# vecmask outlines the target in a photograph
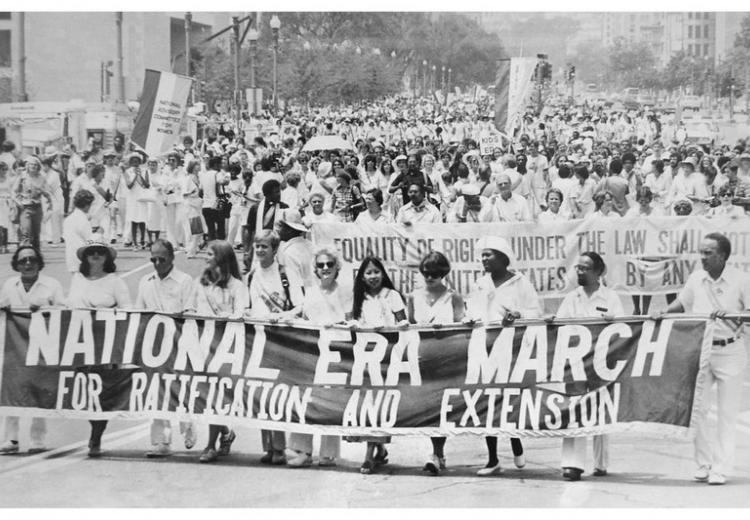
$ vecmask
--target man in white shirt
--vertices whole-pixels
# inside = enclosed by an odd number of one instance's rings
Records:
[[[70,215],[66,217],[63,223],[63,238],[65,242],[65,256],[67,269],[71,273],[75,273],[79,271],[80,261],[77,256],[78,249],[86,245],[91,238],[92,232],[92,227],[88,215],[95,198],[89,190],[84,189],[76,192],[73,198],[73,204],[74,208]]]
[[[143,277],[139,283],[137,296],[134,308],[171,313],[181,313],[188,310],[193,301],[194,282],[190,276],[174,267],[174,246],[165,239],[156,239],[151,247],[151,261],[154,267],[154,272]],[[145,454],[149,458],[159,458],[168,456],[172,453],[170,449],[171,439],[171,425],[169,420],[159,419],[152,420],[150,436],[153,448]],[[180,430],[184,437],[185,446],[188,450],[193,447],[196,441],[196,436],[192,422],[180,422]]]
[[[703,269],[694,271],[677,297],[666,309],[666,313],[687,312],[697,314],[707,314],[716,319],[714,326],[711,353],[707,366],[701,368],[700,378],[705,382],[705,392],[709,392],[715,382],[717,386],[717,439],[710,439],[707,416],[710,400],[707,394],[702,403],[700,416],[696,418],[695,459],[698,468],[693,476],[695,480],[715,485],[725,484],[728,473],[733,469],[736,441],[736,426],[742,394],[743,375],[747,360],[746,341],[742,323],[724,318],[727,313],[736,313],[750,310],[750,276],[727,263],[731,252],[731,243],[725,235],[714,232],[704,236],[699,249]],[[658,319],[662,315],[654,315]]]
[[[432,204],[426,201],[424,184],[412,183],[408,188],[408,194],[410,202],[399,209],[395,222],[407,225],[418,223],[441,223],[442,219],[439,210]]]
[[[555,318],[600,317],[607,319],[624,315],[624,310],[619,297],[615,292],[599,282],[607,267],[598,252],[583,252],[580,256],[575,267],[579,287],[564,297]],[[563,479],[573,481],[580,480],[585,463],[586,437],[563,438],[562,457]],[[596,435],[593,442],[594,452],[594,476],[606,476],[609,460],[608,435]],[[585,391],[591,390],[585,387]]]
[[[276,222],[275,227],[280,237],[281,242],[277,254],[277,259],[280,265],[283,265],[288,273],[292,274],[302,282],[303,286],[307,287],[313,283],[312,260],[314,249],[312,242],[305,237],[308,230],[304,224],[299,210],[294,208],[281,209],[281,216]]]
[[[458,223],[497,222],[498,218],[494,206],[487,197],[481,197],[477,184],[465,184],[460,187],[461,194],[453,205],[449,209],[446,221],[449,223]]]
[[[527,222],[532,220],[528,200],[520,195],[511,191],[511,179],[507,174],[503,173],[496,178],[496,183],[498,195],[493,196],[496,211],[500,222]]]

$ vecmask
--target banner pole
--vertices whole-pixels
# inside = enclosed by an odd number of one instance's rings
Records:
[[[0,403],[2,403],[2,382],[4,367],[4,357],[6,345],[6,323],[8,311],[1,311],[0,314]]]

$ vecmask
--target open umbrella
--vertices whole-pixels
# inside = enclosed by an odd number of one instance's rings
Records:
[[[332,135],[326,136],[317,136],[313,137],[303,146],[302,151],[338,150],[348,150],[355,151],[354,147],[352,143],[338,136]]]

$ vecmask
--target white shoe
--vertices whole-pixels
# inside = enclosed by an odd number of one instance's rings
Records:
[[[708,481],[710,474],[710,466],[700,466],[695,472],[693,476],[694,480],[702,482]]]
[[[184,445],[187,450],[192,449],[195,445],[197,441],[197,436],[194,428],[192,424],[189,424],[185,430],[184,434]]]
[[[162,458],[170,456],[171,452],[169,444],[165,443],[160,443],[155,445],[152,449],[146,453],[146,458]]]
[[[496,465],[484,467],[477,471],[477,476],[489,476],[502,473],[502,469],[499,461]]]
[[[31,442],[28,451],[29,454],[34,454],[41,453],[47,451],[47,447],[41,442],[37,441],[35,442]]]
[[[711,485],[723,485],[726,483],[726,479],[724,475],[712,471],[709,476],[708,479],[708,484]]]
[[[6,441],[4,444],[0,445],[0,455],[14,454],[19,452],[19,447],[18,442]]]
[[[524,467],[526,463],[524,454],[520,454],[522,455],[514,456],[514,463],[516,467],[520,469]]]
[[[287,459],[286,464],[290,467],[308,467],[312,465],[313,460],[311,455],[303,452],[299,452],[295,451],[295,455],[291,459]]]

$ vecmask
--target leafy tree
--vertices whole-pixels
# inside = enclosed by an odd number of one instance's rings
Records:
[[[609,67],[615,83],[621,87],[642,87],[653,88],[659,86],[659,77],[656,67],[656,58],[648,44],[644,42],[636,43],[627,42],[624,38],[618,38],[609,51]]]

